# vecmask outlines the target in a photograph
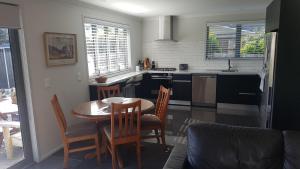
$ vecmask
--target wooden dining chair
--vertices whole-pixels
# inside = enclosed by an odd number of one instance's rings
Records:
[[[98,96],[98,100],[105,99],[103,98],[115,97],[120,96],[120,86],[118,83],[117,85],[109,86],[98,86],[97,89]]]
[[[116,168],[117,157],[116,156],[117,150],[117,146],[123,144],[136,143],[137,160],[138,168],[140,169],[141,167],[141,159],[140,140],[141,118],[141,100],[132,103],[126,104],[118,104],[112,103],[111,124],[112,125],[104,127],[104,131],[109,143],[107,147],[112,156],[112,169]]]
[[[170,89],[168,89],[162,86],[161,85],[156,103],[156,106],[154,114],[146,114],[142,115],[141,120],[141,130],[143,131],[150,130],[155,132],[155,135],[150,135],[142,136],[142,139],[157,138],[158,143],[160,143],[159,137],[160,139],[161,137],[161,141],[164,148],[166,147],[165,138],[165,128],[166,118],[168,107],[169,100],[170,96]]]
[[[58,99],[56,95],[54,95],[51,100],[55,115],[59,125],[60,131],[64,146],[64,168],[68,168],[68,166],[69,154],[72,153],[89,150],[96,149],[97,162],[100,163],[100,150],[98,138],[98,133],[96,128],[96,124],[90,123],[85,123],[77,125],[71,126],[67,126],[66,120],[65,119],[64,114],[59,103]],[[94,140],[94,144],[77,148],[70,148],[70,144],[77,142],[88,141],[90,140]]]

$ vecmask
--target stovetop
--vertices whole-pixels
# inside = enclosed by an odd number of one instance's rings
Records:
[[[153,69],[150,70],[157,71],[176,71],[176,68],[155,68]]]

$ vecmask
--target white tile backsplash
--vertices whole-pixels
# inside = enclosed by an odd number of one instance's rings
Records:
[[[224,69],[228,68],[228,60],[210,60],[206,59],[205,54],[206,30],[206,23],[209,21],[216,20],[215,18],[224,18],[222,19],[218,19],[223,21],[229,18],[235,18],[232,20],[246,20],[244,19],[238,19],[241,18],[249,17],[249,15],[238,15],[240,16],[233,15],[235,16],[203,18],[201,17],[176,17],[174,21],[174,37],[177,42],[167,41],[155,41],[157,32],[157,21],[153,18],[144,19],[143,24],[143,58],[148,57],[152,60],[156,61],[158,67],[175,67],[178,69],[179,63],[184,63],[189,64],[189,69],[193,70],[202,69]],[[257,60],[232,60],[231,63],[233,67],[242,70],[260,70],[263,63],[262,58]],[[255,18],[260,18],[261,14],[253,16]]]

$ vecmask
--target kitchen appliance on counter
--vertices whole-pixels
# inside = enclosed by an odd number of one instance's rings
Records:
[[[194,74],[192,77],[192,105],[196,106],[215,107],[216,107],[216,88],[217,80],[216,75],[208,75],[198,74]]]
[[[188,64],[179,64],[179,70],[182,71],[187,71],[188,69]]]
[[[151,68],[152,70],[156,68],[156,64],[155,61],[152,61]]]

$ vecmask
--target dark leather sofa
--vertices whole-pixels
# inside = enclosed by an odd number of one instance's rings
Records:
[[[169,158],[164,167],[164,169],[300,169],[300,132],[292,131],[282,131],[267,129],[236,127],[217,124],[194,124],[189,127],[187,133],[187,145],[177,144],[171,153]]]

